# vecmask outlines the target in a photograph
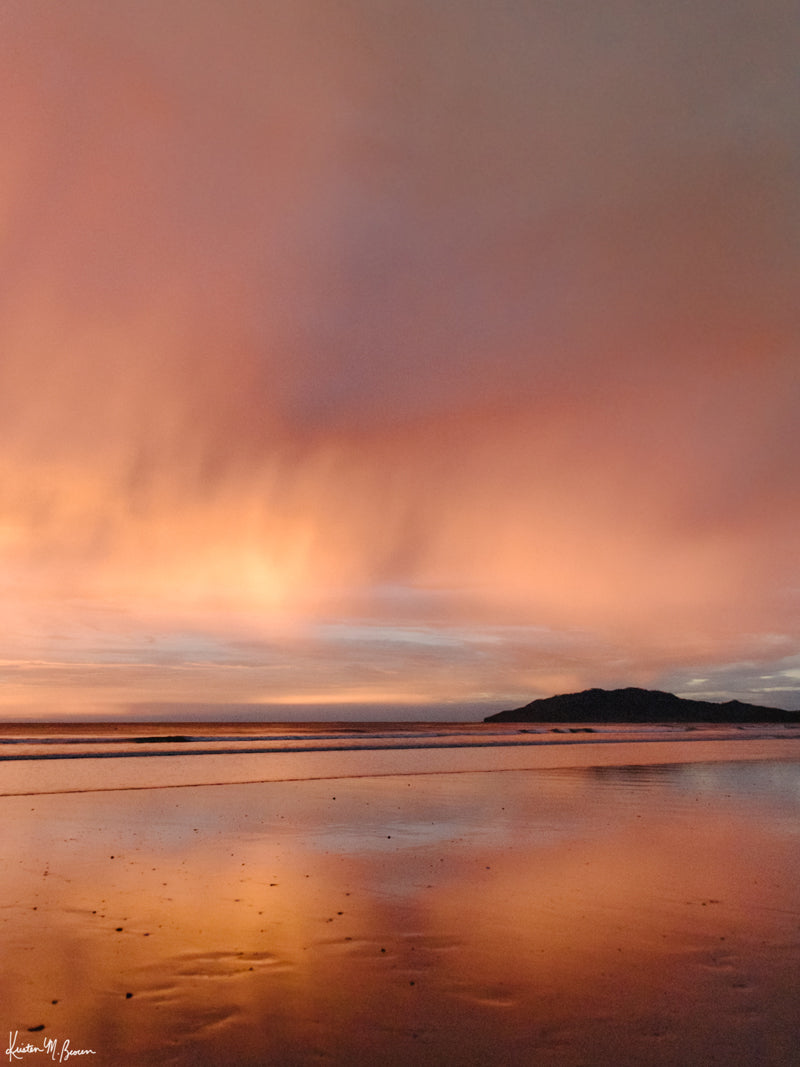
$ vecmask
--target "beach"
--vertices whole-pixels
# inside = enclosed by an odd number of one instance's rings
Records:
[[[799,1063],[798,968],[800,961],[800,735],[792,730],[680,732],[562,733],[452,726],[361,729],[196,728],[197,741],[171,727],[137,727],[146,742],[90,730],[13,735],[15,757],[0,763],[0,817],[3,843],[0,998],[6,1062],[78,1061],[98,1064],[306,1064],[781,1065]],[[71,736],[73,757],[61,756]]]

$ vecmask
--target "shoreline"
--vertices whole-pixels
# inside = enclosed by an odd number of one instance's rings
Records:
[[[491,744],[448,743],[424,744],[389,743],[373,746],[362,744],[355,748],[327,747],[276,747],[267,751],[217,751],[192,754],[159,750],[130,752],[119,758],[98,757],[24,757],[0,760],[0,797],[185,787],[270,782],[463,773],[579,767],[764,760],[788,761],[800,759],[800,737],[767,738],[681,739],[612,740],[580,735],[580,739],[564,738],[542,742],[532,738],[524,742]]]

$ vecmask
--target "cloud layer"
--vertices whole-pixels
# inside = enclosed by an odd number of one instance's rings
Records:
[[[9,708],[148,702],[500,701],[591,684],[667,683],[797,705],[798,601],[798,253],[797,12],[779,0],[752,12],[746,4],[570,4],[296,3],[70,4],[10,0],[0,16],[3,155],[0,177],[0,569]]]

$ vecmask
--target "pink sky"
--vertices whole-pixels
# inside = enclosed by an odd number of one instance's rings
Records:
[[[310,2],[6,0],[0,12],[0,589],[2,716],[127,715],[312,717],[325,705],[374,718],[384,703],[446,718],[468,718],[558,691],[635,684],[705,697],[800,708],[800,454],[800,161],[797,9],[790,3],[610,3]]]

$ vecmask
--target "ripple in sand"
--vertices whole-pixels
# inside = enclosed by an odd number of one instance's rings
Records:
[[[164,968],[181,977],[195,978],[199,977],[218,978],[228,978],[258,970],[282,971],[289,969],[291,965],[286,961],[268,952],[237,952],[216,951],[203,953],[185,953],[164,962]]]
[[[156,1002],[172,1002],[183,995],[193,982],[222,981],[258,975],[283,973],[293,968],[289,962],[269,952],[253,952],[212,951],[186,953],[162,959],[156,964],[143,967],[140,972],[143,979],[138,993]]]

